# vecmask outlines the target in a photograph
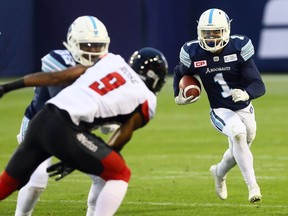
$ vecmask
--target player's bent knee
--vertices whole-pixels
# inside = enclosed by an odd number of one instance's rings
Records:
[[[234,137],[234,140],[239,143],[245,141],[243,142],[247,142],[246,139],[246,135],[247,137],[246,133],[242,132],[241,133],[237,133]]]
[[[106,172],[106,175],[105,177],[102,178],[105,179],[106,181],[109,180],[122,180],[128,183],[130,179],[131,175],[131,173],[130,169],[126,166],[119,172],[112,172],[108,173],[108,176]]]
[[[248,131],[247,136],[247,143],[250,143],[251,146],[251,144],[255,138],[256,136],[256,132],[251,132],[249,133]]]
[[[115,152],[111,152],[108,156],[101,160],[102,163],[104,167],[104,169],[100,176],[102,178],[106,181],[109,180],[122,180],[128,183],[130,179],[131,175],[131,171],[130,170],[121,156]]]
[[[9,196],[9,195],[15,191],[16,191],[20,184],[20,181],[12,177],[5,171],[0,175],[0,200],[2,200]]]
[[[91,177],[92,183],[92,184],[96,185],[97,184],[102,184],[102,183],[104,180],[100,177],[95,175],[91,175],[89,174],[90,179]]]
[[[227,127],[229,128],[227,132],[229,137],[231,138],[229,139],[236,139],[240,138],[241,134],[245,134],[246,136],[247,132],[247,129],[245,125],[241,122],[236,122]]]
[[[121,170],[122,171],[118,173],[113,176],[112,175],[112,179],[122,180],[128,183],[130,179],[131,175],[131,173],[130,169],[126,166]]]
[[[31,195],[34,197],[38,197],[44,192],[45,188],[33,187],[35,188],[31,188]]]
[[[121,179],[119,180],[122,180],[128,183],[131,177],[131,173],[130,169],[126,166],[121,172]]]
[[[39,176],[39,178],[35,179],[37,178],[30,179],[28,183],[27,184],[28,186],[37,188],[41,188],[45,189],[46,188],[48,183],[48,178],[50,177],[46,176]]]
[[[25,185],[27,186],[22,187],[19,193],[20,194],[22,194],[25,196],[29,195],[27,196],[33,197],[35,198],[40,196],[43,192],[45,188],[39,187],[29,186]],[[23,194],[27,194],[25,195]]]

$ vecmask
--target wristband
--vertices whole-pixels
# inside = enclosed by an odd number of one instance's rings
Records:
[[[10,91],[25,87],[24,79],[22,78],[20,79],[19,79],[15,81],[5,84],[2,85],[3,87],[4,92],[6,93]]]

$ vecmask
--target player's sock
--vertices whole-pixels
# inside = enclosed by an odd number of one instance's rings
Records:
[[[96,207],[94,215],[95,216],[101,215],[102,216],[113,216],[118,209],[122,202],[124,198],[127,191],[128,185],[128,183],[124,181],[120,180],[111,180],[107,181],[98,198],[96,203]]]
[[[96,206],[94,205],[95,206],[89,205],[86,212],[86,216],[93,216],[95,211]]]
[[[257,184],[256,181],[253,165],[253,156],[247,144],[246,139],[246,134],[239,134],[235,136],[233,143],[233,154],[236,161],[240,169],[244,179],[247,185],[249,186]]]
[[[4,199],[14,192],[18,187],[20,183],[20,180],[18,180],[12,177],[4,170],[1,175],[0,178],[0,200],[2,200]]]
[[[35,187],[26,185],[19,191],[17,201],[17,206],[15,216],[31,216],[35,205],[44,189],[44,188]]]
[[[92,182],[89,193],[87,203],[87,209],[86,216],[93,216],[95,211],[96,205],[97,200],[100,193],[105,185],[105,180],[104,180],[100,177],[91,175]]]
[[[236,162],[234,158],[231,153],[231,150],[229,149],[227,149],[223,156],[223,157],[220,163],[218,163],[217,168],[217,176],[220,177],[224,177],[229,171],[231,169],[236,165]]]

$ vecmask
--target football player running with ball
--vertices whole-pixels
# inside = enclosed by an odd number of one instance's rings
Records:
[[[254,54],[254,48],[250,39],[243,35],[230,35],[230,25],[231,21],[225,12],[219,9],[214,8],[205,11],[200,17],[197,28],[198,34],[198,40],[193,40],[184,44],[180,52],[180,62],[176,67],[174,73],[174,94],[176,104],[182,105],[192,103],[198,100],[198,98],[184,98],[179,90],[179,81],[185,75],[198,75],[201,80],[207,94],[210,105],[210,120],[215,129],[228,137],[229,147],[224,154],[222,160],[217,164],[211,166],[210,171],[215,181],[216,193],[220,199],[225,200],[228,196],[226,184],[226,174],[237,164],[239,167],[249,192],[248,199],[251,203],[261,201],[262,197],[259,186],[256,180],[253,164],[253,156],[250,150],[250,147],[256,135],[256,125],[254,109],[251,100],[255,99],[265,94],[265,87],[259,72],[252,58]]]

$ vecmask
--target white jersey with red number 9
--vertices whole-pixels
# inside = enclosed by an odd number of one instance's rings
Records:
[[[67,111],[69,114],[73,122],[78,126],[81,121],[91,123],[97,118],[108,118],[122,115],[126,115],[134,111],[139,106],[143,105],[142,112],[148,122],[154,115],[156,110],[156,95],[148,89],[137,73],[129,66],[121,56],[110,53],[106,55],[93,66],[89,68],[71,85],[62,90],[59,94],[47,102],[55,105],[59,108]]]

